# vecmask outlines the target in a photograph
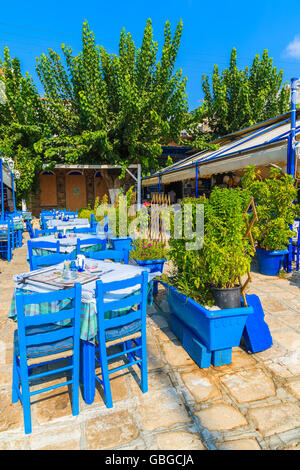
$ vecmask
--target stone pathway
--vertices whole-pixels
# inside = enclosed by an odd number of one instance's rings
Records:
[[[148,308],[149,393],[143,395],[140,391],[135,373],[120,371],[112,379],[112,390],[114,407],[110,410],[105,407],[101,393],[97,390],[94,405],[86,405],[80,397],[80,415],[73,418],[67,387],[37,396],[32,408],[33,433],[25,437],[23,429],[23,418],[21,404],[11,404],[12,337],[16,325],[7,317],[14,287],[11,275],[28,270],[26,259],[26,245],[15,251],[12,263],[0,262],[0,449],[130,449],[171,450],[176,449],[199,450],[212,449],[300,449],[300,281],[300,277],[295,275],[285,278],[270,278],[254,272],[250,292],[259,294],[274,341],[273,347],[261,353],[249,355],[241,348],[234,348],[232,365],[200,369],[184,350],[169,328],[169,310],[162,288],[153,306]]]

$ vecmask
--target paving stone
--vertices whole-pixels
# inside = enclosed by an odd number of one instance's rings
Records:
[[[262,298],[262,296],[260,296],[261,303],[265,313],[267,312],[271,313],[286,312],[290,312],[290,310],[284,305],[279,301],[268,298]]]
[[[36,415],[37,420],[39,424],[43,424],[51,422],[61,418],[72,417],[72,410],[71,397],[68,390],[67,386],[63,386],[57,389],[46,392],[41,395],[38,395],[37,400],[32,406]],[[58,383],[58,380],[55,380],[47,383],[47,386]],[[66,380],[66,379],[59,381],[62,382]]]
[[[155,329],[167,329],[168,327],[168,323],[166,319],[161,315],[153,315],[151,318],[151,324],[154,328]]]
[[[110,413],[106,414],[101,413],[101,415],[88,420],[85,425],[85,437],[87,448],[87,450],[97,450],[115,448],[123,444],[129,443],[138,437],[139,431],[131,415],[126,410],[116,411],[118,412],[112,410]]]
[[[221,443],[216,443],[216,447],[220,450],[261,450],[261,448],[258,443],[256,439],[237,439],[239,440],[235,440],[225,441]]]
[[[171,342],[166,342],[162,344],[162,348],[165,356],[166,361],[172,366],[186,366],[195,365],[194,361],[191,358],[188,354],[182,347],[181,343],[178,341],[169,341]]]
[[[273,396],[276,394],[274,383],[261,369],[251,369],[250,370],[240,371],[236,373],[224,375],[220,377],[220,381],[227,387],[231,395],[240,403],[251,402],[251,401],[260,400]]]
[[[0,432],[14,430],[22,428],[23,424],[23,411],[22,406],[20,402],[13,404],[11,402],[11,391],[9,388],[4,390],[0,390]]]
[[[300,380],[296,380],[298,381],[291,381],[286,384],[287,387],[294,396],[300,400]]]
[[[184,431],[170,431],[172,432],[167,432],[157,435],[157,449],[160,450],[205,450],[205,448],[199,437],[196,434]]]
[[[29,437],[25,436],[23,437],[25,438],[16,438],[10,435],[9,439],[0,440],[0,450],[4,451],[8,450],[12,450],[16,451],[17,450],[30,450]]]
[[[178,424],[186,423],[190,421],[190,418],[186,412],[185,408],[178,395],[174,389],[167,390],[154,392],[150,395],[145,394],[144,396],[139,398],[139,410],[141,417],[142,427],[144,430],[151,431],[161,428],[166,428]]]
[[[198,418],[201,425],[211,431],[215,431],[230,430],[240,427],[248,425],[246,418],[236,409],[232,406],[224,403],[220,403],[198,411],[194,413]]]
[[[185,372],[180,375],[185,385],[193,396],[196,402],[197,403],[221,397],[221,393],[211,379],[200,369],[195,369],[189,372]]]
[[[48,429],[47,432],[33,432],[31,436],[31,450],[80,450],[80,444],[81,434],[80,425],[73,425],[61,428],[57,427],[53,430]]]
[[[273,332],[272,337],[288,350],[291,351],[295,351],[300,350],[300,333],[295,332],[293,329],[289,328],[284,328],[284,329],[277,331]]]
[[[300,426],[300,409],[298,405],[293,403],[283,403],[285,404],[267,405],[262,407],[252,408],[248,410],[250,418],[253,420],[259,432],[264,436],[270,436]]]
[[[113,403],[123,400],[128,399],[128,390],[126,382],[126,370],[111,374],[110,377],[110,383]],[[96,385],[95,398],[95,404],[100,404],[105,405],[103,388],[97,381]],[[83,402],[83,407],[88,407],[91,405],[88,405]],[[97,369],[97,375],[99,375],[99,371]],[[117,367],[117,363],[113,366]]]
[[[216,367],[212,367],[207,370],[209,374],[220,375],[228,371],[238,370],[242,370],[255,367],[256,363],[255,359],[250,355],[238,347],[232,349],[232,360],[231,364]]]

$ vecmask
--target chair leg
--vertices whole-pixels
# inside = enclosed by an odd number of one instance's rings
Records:
[[[73,372],[72,370],[73,375],[72,394],[72,412],[73,416],[75,416],[79,414],[79,366],[77,357],[74,361],[74,355],[73,357]]]
[[[12,387],[12,403],[17,403],[19,399],[17,390],[19,390],[19,378],[17,370],[17,359],[14,351],[13,356],[13,368]]]
[[[143,335],[141,340],[142,342],[142,353],[141,372],[141,389],[144,394],[148,391],[148,383],[147,364],[147,352],[146,335]]]
[[[112,408],[113,406],[111,391],[110,380],[109,381],[108,365],[107,354],[105,342],[103,343],[105,344],[100,344],[99,350],[100,362],[102,377],[104,391],[105,401],[107,408]]]
[[[24,422],[25,434],[30,434],[32,430],[31,419],[31,414],[30,395],[29,386],[28,375],[28,371],[27,366],[23,368],[21,363],[21,379],[23,408]]]

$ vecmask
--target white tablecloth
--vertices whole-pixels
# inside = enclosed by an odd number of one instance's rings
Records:
[[[72,234],[75,236],[71,237],[63,238],[60,239],[55,237],[53,234],[47,236],[43,236],[38,238],[33,238],[32,241],[35,242],[48,241],[46,242],[56,243],[58,240],[60,243],[60,252],[63,253],[71,253],[75,248],[77,244],[77,239],[86,240],[84,239],[94,238],[98,238],[102,240],[106,238],[106,234],[103,232],[104,233],[99,233],[99,236],[90,234],[79,233],[77,234]],[[52,251],[53,250],[50,248],[46,250]],[[56,250],[54,249],[53,249],[54,252]]]

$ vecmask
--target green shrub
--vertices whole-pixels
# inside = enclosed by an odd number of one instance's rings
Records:
[[[294,221],[297,214],[297,206],[291,203],[297,198],[297,191],[294,185],[294,178],[290,175],[281,173],[280,169],[275,168],[271,168],[270,177],[263,180],[260,175],[260,171],[254,166],[248,166],[242,179],[242,184],[243,188],[247,189],[254,198],[258,217],[258,222],[254,225],[252,233],[255,241],[258,247],[267,250],[279,250],[286,249],[289,243],[289,239],[293,236],[293,232],[290,228]]]

